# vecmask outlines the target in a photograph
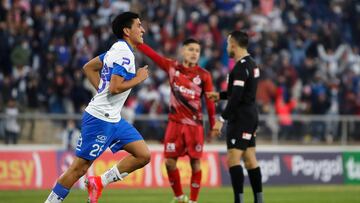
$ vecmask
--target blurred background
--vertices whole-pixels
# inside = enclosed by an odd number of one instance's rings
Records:
[[[234,29],[247,31],[250,36],[249,51],[261,68],[261,78],[258,89],[257,100],[260,113],[260,123],[257,134],[258,157],[268,202],[293,202],[295,193],[297,202],[360,202],[359,190],[360,178],[360,52],[360,1],[354,0],[131,0],[0,0],[0,190],[46,189],[38,192],[1,192],[0,197],[6,202],[34,202],[46,198],[56,179],[73,161],[73,150],[81,131],[80,121],[83,110],[96,92],[84,76],[81,69],[87,61],[108,50],[116,40],[111,32],[111,20],[119,13],[130,10],[139,13],[146,32],[144,36],[145,42],[164,56],[180,60],[178,52],[184,39],[192,37],[200,41],[202,46],[199,65],[211,73],[216,91],[227,89],[226,78],[234,63],[226,54],[226,36]],[[150,145],[153,161],[144,168],[133,173],[124,181],[114,184],[114,188],[123,187],[127,188],[160,187],[168,186],[162,152],[162,142],[167,121],[170,90],[166,74],[147,58],[135,52],[137,68],[148,63],[152,75],[142,84],[134,88],[123,109],[122,116],[135,126]],[[207,196],[199,195],[202,202],[231,202],[230,180],[227,172],[225,140],[223,136],[206,145],[202,163],[203,177],[202,184],[206,187],[218,187],[212,191],[204,189]],[[88,174],[100,174],[126,154],[122,152],[115,156],[106,151],[91,167]],[[133,195],[125,202],[166,202],[172,198],[170,189],[166,191],[153,189],[145,198],[159,198],[141,201],[139,195]],[[178,163],[184,185],[189,183],[191,172],[187,159],[180,158]],[[69,197],[69,202],[83,202],[87,195],[82,191],[74,191],[76,195]],[[118,202],[120,189],[109,196],[108,202]],[[294,188],[266,187],[278,184],[283,185],[296,184]],[[299,184],[316,184],[320,187],[299,187]],[[217,112],[221,111],[225,104],[220,102],[217,106]],[[84,187],[81,180],[75,187]],[[204,125],[208,129],[209,124],[205,118]],[[246,197],[249,202],[252,195],[248,193]],[[128,195],[124,189],[121,198]],[[339,184],[351,184],[346,187]],[[150,195],[157,191],[158,195]]]
[[[247,31],[250,35],[249,51],[261,68],[261,77],[257,98],[259,109],[262,115],[258,135],[259,142],[276,144],[283,143],[327,143],[355,144],[360,141],[360,59],[359,51],[360,41],[360,3],[355,0],[335,0],[327,1],[305,0],[213,0],[182,0],[116,1],[106,0],[90,1],[86,0],[58,1],[33,0],[1,0],[0,10],[0,138],[6,143],[16,142],[32,144],[61,143],[69,130],[81,128],[78,121],[84,108],[96,92],[82,74],[82,67],[90,59],[106,51],[116,40],[112,34],[111,27],[112,18],[122,12],[130,10],[140,13],[145,31],[145,42],[162,54],[170,58],[179,59],[178,51],[182,41],[190,36],[201,41],[202,49],[199,65],[211,72],[216,90],[226,90],[226,75],[235,63],[228,59],[226,51],[226,35],[234,29]],[[149,63],[151,70],[151,78],[141,85],[133,89],[122,114],[139,129],[147,140],[162,142],[168,110],[170,90],[166,75],[147,58],[137,53],[137,67]],[[220,104],[216,107],[221,110],[224,104]]]

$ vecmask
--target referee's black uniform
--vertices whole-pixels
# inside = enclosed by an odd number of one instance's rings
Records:
[[[228,85],[227,92],[220,92],[220,99],[227,99],[228,101],[226,108],[221,115],[228,123],[226,131],[227,141],[227,149],[235,148],[243,150],[246,150],[246,148],[255,146],[255,139],[258,122],[258,113],[255,100],[259,76],[260,76],[260,71],[255,62],[249,55],[248,55],[238,60],[228,78]]]

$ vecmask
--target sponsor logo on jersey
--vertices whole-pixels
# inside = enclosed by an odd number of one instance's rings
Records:
[[[234,145],[236,141],[236,139],[231,139],[231,143]]]
[[[174,83],[175,90],[177,90],[184,94],[188,94],[189,95],[193,98],[195,97],[195,91],[187,88],[181,85],[178,85],[178,84],[174,82],[173,85]]]
[[[193,80],[194,84],[199,85],[201,82],[201,80],[198,74],[194,79],[193,77]]]

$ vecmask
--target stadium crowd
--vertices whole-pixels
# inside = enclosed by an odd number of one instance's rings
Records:
[[[360,115],[360,2],[355,0],[332,0],[328,1],[306,0],[185,0],[140,0],[126,1],[96,0],[51,1],[39,0],[0,0],[0,111],[4,112],[8,106],[16,102],[20,112],[80,113],[95,92],[82,73],[82,67],[91,58],[104,52],[116,40],[112,34],[110,23],[113,16],[121,12],[130,10],[140,13],[146,32],[144,36],[145,42],[164,55],[176,58],[181,42],[188,37],[193,37],[202,43],[202,51],[200,65],[211,72],[216,90],[226,89],[226,74],[234,63],[226,55],[226,36],[232,29],[245,30],[251,35],[249,51],[260,66],[262,73],[258,94],[259,108],[262,114],[276,113],[280,115],[297,114]],[[167,81],[167,76],[149,60],[139,54],[137,65],[150,64],[152,75],[140,88],[134,88],[126,106],[137,114],[146,114],[155,115],[167,113],[170,88]],[[287,127],[292,125],[292,120],[284,119],[279,121],[282,127],[281,133],[287,134]],[[324,136],[321,123],[315,124],[314,129],[321,129],[320,138]]]

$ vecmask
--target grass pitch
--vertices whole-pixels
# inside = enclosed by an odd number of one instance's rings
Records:
[[[323,185],[319,186],[264,186],[264,194],[265,202],[270,203],[354,203],[360,203],[360,185]],[[171,190],[168,188],[155,188],[153,189],[105,189],[99,203],[169,203],[172,198]],[[40,190],[28,190],[24,191],[0,191],[0,202],[9,203],[35,203],[44,202],[50,191]],[[221,187],[219,188],[202,188],[198,202],[201,203],[229,203],[233,202],[232,195],[232,188],[228,187]],[[85,203],[87,199],[87,195],[86,191],[78,190],[72,190],[64,203]],[[253,199],[250,187],[245,187],[245,203],[252,203]],[[189,194],[189,191],[185,189],[185,193]]]

